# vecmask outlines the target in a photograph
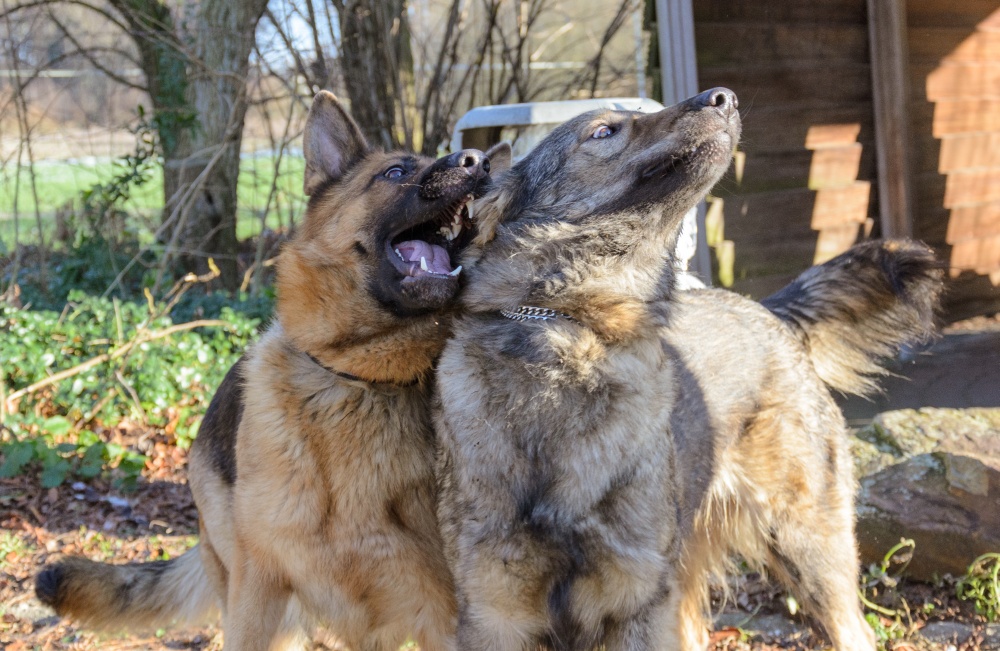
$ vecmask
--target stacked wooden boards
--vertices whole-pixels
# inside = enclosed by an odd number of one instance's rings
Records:
[[[735,288],[756,295],[766,294],[803,269],[846,248],[869,227],[880,233],[873,84],[869,23],[866,0],[693,0],[700,86],[728,86],[739,94],[744,121],[743,157],[739,174],[723,181],[717,189],[725,226],[716,226],[733,249]],[[904,3],[908,57],[898,68],[907,72],[911,96],[902,115],[909,117],[907,150],[913,235],[934,244],[953,268],[952,300],[1000,299],[995,283],[1000,282],[1000,4],[995,0],[884,0]]]

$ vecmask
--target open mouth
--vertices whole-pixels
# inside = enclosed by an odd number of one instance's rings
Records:
[[[461,265],[453,266],[452,260],[471,240],[474,235],[472,212],[473,194],[468,194],[448,206],[437,215],[415,226],[410,227],[390,237],[387,243],[386,255],[398,272],[404,276],[403,282],[424,278],[457,278],[462,270]]]

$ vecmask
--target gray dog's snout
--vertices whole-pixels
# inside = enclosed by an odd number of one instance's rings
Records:
[[[689,100],[692,108],[705,108],[714,107],[726,117],[731,117],[738,108],[738,100],[736,94],[732,91],[723,87],[717,87],[703,92]]]

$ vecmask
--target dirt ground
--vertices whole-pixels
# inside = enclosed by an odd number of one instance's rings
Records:
[[[93,559],[120,562],[161,559],[179,554],[197,542],[197,514],[185,478],[186,452],[154,438],[148,466],[136,492],[123,495],[101,479],[49,489],[40,488],[36,477],[26,476],[0,481],[0,648],[10,651],[88,650],[220,650],[222,640],[217,627],[159,631],[142,636],[99,634],[85,631],[57,618],[33,597],[33,577],[45,563],[64,554],[83,554]],[[953,583],[945,582],[938,586],[904,583],[895,594],[869,594],[870,599],[899,610],[904,598],[910,613],[898,626],[892,618],[881,617],[881,624],[894,638],[885,647],[894,651],[926,650],[975,651],[1000,649],[1000,625],[985,625],[968,604],[955,599]],[[822,637],[812,632],[802,616],[790,616],[785,594],[752,573],[736,583],[734,604],[717,605],[720,612],[712,639],[716,651],[763,651],[775,649],[818,650],[828,646]],[[332,636],[318,634],[316,650],[339,648]]]

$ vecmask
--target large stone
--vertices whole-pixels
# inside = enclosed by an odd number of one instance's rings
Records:
[[[956,576],[964,574],[969,564],[982,553],[1000,551],[1000,409],[921,409],[892,411],[881,414],[867,427],[858,432],[853,444],[860,485],[858,500],[858,536],[862,559],[866,563],[878,562],[889,548],[903,538],[912,538],[917,545],[907,571],[908,576],[928,580],[949,573]]]

